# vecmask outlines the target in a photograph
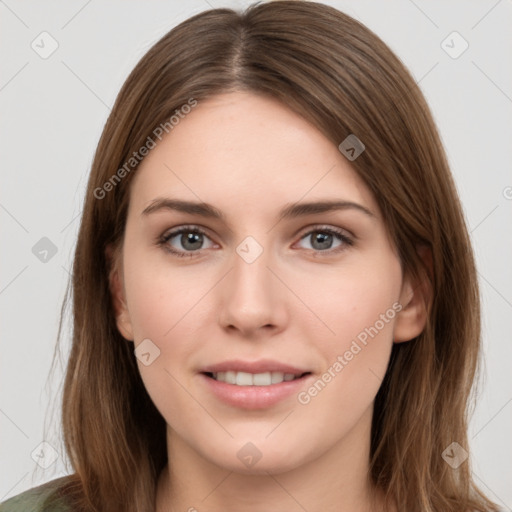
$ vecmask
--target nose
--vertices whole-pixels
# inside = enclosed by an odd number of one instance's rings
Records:
[[[237,332],[245,338],[255,338],[280,332],[285,328],[289,317],[287,305],[286,291],[283,285],[276,277],[276,271],[266,250],[254,261],[249,263],[236,253],[233,258],[233,266],[223,280],[220,297],[220,305],[219,322],[222,328],[227,331]]]

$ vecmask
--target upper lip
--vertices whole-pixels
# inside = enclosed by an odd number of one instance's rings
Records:
[[[309,371],[303,369],[282,363],[278,361],[265,359],[255,361],[229,360],[214,364],[205,367],[200,371],[203,373],[213,373],[230,371],[241,372],[245,372],[254,374],[270,372],[279,372],[287,374],[301,375]]]

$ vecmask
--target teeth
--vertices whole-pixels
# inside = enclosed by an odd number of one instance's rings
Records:
[[[280,372],[271,372],[271,383],[274,384],[282,382],[284,379],[284,374]]]
[[[267,373],[254,374],[252,377],[253,385],[260,386],[266,386],[271,385],[272,381],[272,377],[270,372],[265,372]]]
[[[213,373],[213,378],[218,381],[224,382],[241,386],[249,386],[253,385],[258,386],[267,386],[280,383],[284,381],[290,381],[300,377],[293,374],[278,372],[267,372],[255,374],[244,372],[226,371],[228,372],[221,372]]]
[[[240,386],[244,386],[253,385],[253,377],[250,373],[242,372],[237,372],[236,377],[236,385]]]
[[[236,384],[236,372],[232,371],[229,371],[225,372],[225,382],[229,383],[230,384]]]

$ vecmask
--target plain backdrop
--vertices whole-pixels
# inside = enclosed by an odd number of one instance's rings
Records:
[[[1,241],[0,300],[1,315],[0,402],[0,501],[67,472],[59,434],[59,401],[66,350],[51,379],[47,381],[56,341],[60,308],[69,275],[85,186],[95,148],[113,101],[129,72],[150,46],[175,25],[194,14],[212,7],[245,8],[250,2],[217,0],[173,1],[125,1],[74,0],[68,1],[0,0],[0,131],[0,211]],[[469,447],[475,479],[485,492],[506,510],[512,510],[512,372],[512,273],[511,269],[512,241],[512,38],[512,0],[447,1],[393,0],[326,1],[367,25],[397,53],[419,83],[434,114],[461,196],[477,257],[483,306],[485,367],[477,406],[471,422]],[[63,338],[65,350],[69,345],[69,326],[66,322]],[[35,462],[43,447],[46,451],[43,467]]]

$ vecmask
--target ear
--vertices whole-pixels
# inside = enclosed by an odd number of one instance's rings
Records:
[[[424,264],[427,271],[422,273],[422,277],[415,279],[406,275],[403,281],[402,288],[399,300],[402,308],[396,317],[393,334],[395,343],[399,343],[409,341],[420,335],[424,329],[428,318],[428,305],[431,299],[432,293],[432,287],[428,276],[433,276],[432,254],[430,248],[422,246],[417,248],[418,253]]]
[[[121,335],[128,341],[133,341],[133,331],[129,313],[126,302],[123,277],[123,273],[121,253],[119,248],[114,248],[110,243],[105,250],[106,259],[108,264],[109,272],[108,278],[111,297],[116,320],[117,327]]]

